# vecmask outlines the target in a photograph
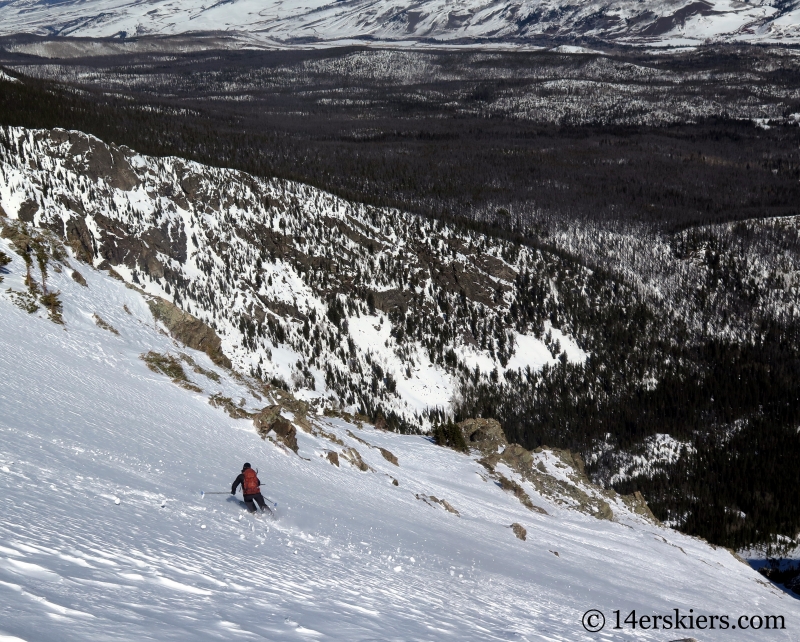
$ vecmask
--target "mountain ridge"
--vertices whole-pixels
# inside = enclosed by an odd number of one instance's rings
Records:
[[[0,190],[3,207],[13,217],[55,230],[85,262],[118,272],[127,282],[175,304],[217,330],[223,336],[223,349],[239,370],[298,389],[320,400],[331,392],[348,410],[374,416],[379,412],[411,425],[431,426],[427,412],[438,407],[448,412],[446,401],[455,394],[455,371],[504,377],[503,370],[531,368],[585,360],[587,355],[574,340],[543,317],[533,332],[525,322],[512,330],[500,318],[512,308],[516,277],[538,254],[522,255],[509,244],[486,245],[486,238],[401,212],[352,204],[317,189],[285,181],[259,179],[241,172],[208,167],[176,158],[147,158],[77,132],[6,130],[5,149],[22,151],[15,165],[5,166],[6,180]],[[23,167],[28,150],[37,158],[36,169]],[[38,175],[30,183],[29,170]]]
[[[541,46],[554,39],[602,41],[641,46],[689,45],[710,42],[796,43],[800,37],[797,3],[777,1],[754,4],[723,0],[620,0],[571,4],[550,0],[469,0],[454,6],[443,0],[426,0],[400,4],[383,0],[276,2],[266,4],[252,0],[221,1],[208,6],[198,2],[141,2],[137,0],[91,0],[87,2],[42,3],[29,0],[9,0],[0,4],[4,35],[16,33],[99,38],[201,33],[231,36],[242,43],[270,47],[325,46],[348,43],[496,46]]]

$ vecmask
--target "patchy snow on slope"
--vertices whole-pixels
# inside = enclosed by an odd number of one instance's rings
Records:
[[[667,434],[658,433],[645,439],[643,452],[626,456],[619,456],[623,462],[618,473],[611,478],[611,484],[615,484],[636,476],[652,474],[661,464],[667,465],[672,464],[695,451],[690,442],[682,442]]]
[[[444,369],[433,364],[424,354],[424,349],[417,343],[412,345],[414,360],[413,366],[398,357],[393,348],[394,343],[390,334],[391,326],[385,314],[377,313],[373,315],[362,315],[358,317],[350,317],[348,321],[349,332],[356,346],[371,357],[372,362],[380,366],[384,372],[390,373],[396,382],[396,389],[406,408],[416,411],[421,411],[429,407],[448,407],[454,390],[454,384],[452,378]]]
[[[78,132],[0,127],[0,206],[11,219],[32,221],[39,228],[54,230],[79,253],[81,259],[114,272],[148,294],[165,299],[210,326],[221,338],[223,351],[238,371],[282,383],[304,399],[375,416],[379,413],[423,430],[430,427],[430,408],[447,410],[467,370],[484,378],[495,372],[504,381],[508,369],[538,370],[566,355],[568,362],[581,363],[588,357],[565,331],[525,318],[511,324],[509,314],[527,296],[520,287],[523,280],[541,278],[537,273],[553,258],[530,248],[517,251],[506,242],[398,211],[351,203],[306,185],[262,178],[175,158],[147,157]],[[543,306],[558,306],[559,290],[550,276]],[[361,73],[382,73],[380,57],[367,69],[353,61]]]
[[[487,476],[474,457],[437,447],[424,437],[383,432],[339,418],[310,417],[310,432],[298,430],[298,455],[257,434],[250,419],[233,419],[208,403],[211,393],[242,400],[251,412],[276,400],[212,363],[205,355],[181,346],[160,330],[142,296],[119,281],[70,259],[72,266],[49,264],[48,288],[61,294],[64,326],[51,321],[43,308],[31,314],[14,304],[13,292],[25,292],[25,265],[6,239],[0,239],[0,249],[12,257],[0,288],[0,556],[0,635],[26,641],[169,640],[472,640],[569,641],[598,639],[583,630],[580,617],[590,610],[670,614],[675,608],[700,614],[784,614],[790,627],[769,633],[772,640],[794,640],[792,625],[800,615],[800,603],[770,586],[727,551],[650,523],[613,501],[614,521],[597,519],[540,494],[529,482],[519,482],[544,514],[529,510]],[[257,467],[265,495],[277,505],[277,520],[249,516],[226,491],[245,460]],[[185,368],[196,389],[187,389],[150,370],[139,356],[150,351],[188,357],[201,369]],[[672,639],[667,632],[607,631],[607,640]],[[749,631],[702,631],[702,640],[750,640]],[[552,474],[570,478],[562,463],[544,453],[536,456]],[[527,530],[527,540],[517,539],[509,526],[517,522]],[[87,285],[73,281],[72,268],[78,267]],[[365,469],[350,464],[356,449]],[[339,453],[338,466],[328,460],[331,451]],[[447,501],[458,516],[431,498]],[[201,497],[200,490],[224,493]]]
[[[551,49],[551,51],[555,53],[574,54],[606,55],[601,51],[581,46],[571,45],[560,45]]]

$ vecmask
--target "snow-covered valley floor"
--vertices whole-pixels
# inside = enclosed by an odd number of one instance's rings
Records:
[[[147,304],[137,292],[83,264],[78,267],[89,287],[74,282],[69,267],[51,275],[48,286],[62,293],[65,326],[14,306],[8,288],[23,292],[24,262],[0,239],[0,249],[13,258],[0,289],[0,640],[48,641],[125,640],[670,640],[689,637],[705,640],[797,640],[800,602],[777,590],[729,552],[652,524],[614,506],[616,521],[601,520],[564,507],[522,483],[534,503],[549,513],[532,512],[491,480],[473,457],[435,446],[427,438],[360,429],[340,419],[317,417],[319,426],[359,452],[372,471],[362,472],[342,459],[338,468],[321,455],[337,447],[332,441],[298,431],[299,456],[257,436],[251,420],[235,420],[207,402],[212,392],[243,399],[252,411],[267,404],[201,354],[177,345],[155,325]],[[784,615],[786,631],[736,631],[612,630],[612,613],[669,614],[675,609],[710,615]],[[200,491],[226,491],[246,460],[259,469],[266,496],[278,503],[278,520],[250,517],[227,495],[200,495]],[[204,369],[218,371],[220,382],[192,371],[189,376],[204,392],[186,390],[148,369],[139,355],[151,351],[190,354]],[[580,624],[584,611],[603,610],[609,623],[603,632],[590,634]],[[423,494],[446,500],[460,515],[416,497]],[[527,542],[516,538],[509,525],[516,522],[527,528]],[[399,465],[384,459],[377,447],[392,451]],[[97,325],[94,314],[116,329],[119,335]]]

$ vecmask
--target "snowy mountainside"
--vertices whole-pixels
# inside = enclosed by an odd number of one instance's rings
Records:
[[[447,409],[465,379],[503,381],[509,373],[586,360],[587,352],[558,323],[558,299],[581,287],[589,271],[575,273],[567,283],[551,276],[555,257],[401,212],[353,204],[308,186],[277,180],[262,180],[237,171],[207,167],[175,158],[149,158],[79,133],[5,128],[0,135],[0,206],[8,217],[49,229],[68,242],[78,257],[98,267],[111,268],[129,283],[170,301],[215,329],[222,339],[222,348],[237,369],[265,380],[281,381],[304,399],[416,426],[428,427],[431,409]],[[528,291],[532,286],[537,292],[533,302]]]
[[[239,400],[239,409],[251,413],[287,399],[284,393],[213,363],[207,355],[176,343],[153,317],[146,296],[102,271],[77,262],[52,233],[4,220],[29,238],[36,258],[26,262],[14,238],[0,238],[0,251],[11,259],[0,274],[0,435],[0,638],[15,640],[198,640],[235,639],[572,640],[597,638],[582,631],[581,617],[589,608],[669,614],[676,608],[698,614],[785,615],[788,630],[770,631],[771,639],[789,640],[800,606],[726,551],[658,525],[632,511],[622,498],[605,494],[614,519],[596,519],[498,463],[495,471],[514,482],[539,510],[530,510],[511,492],[504,491],[477,457],[432,445],[426,437],[385,432],[344,418],[310,413],[303,420],[285,409],[282,416],[296,426],[297,454],[282,445],[273,432],[260,439],[250,418],[233,418],[211,403],[216,394]],[[225,494],[200,496],[200,490],[225,492],[244,460],[259,468],[266,496],[278,504],[278,520],[249,517]],[[531,467],[564,487],[596,495],[554,451],[529,452]],[[149,354],[170,355],[185,366],[187,380],[152,371],[141,357]],[[749,640],[753,633],[740,630],[703,630],[703,640]],[[614,640],[664,639],[665,632],[613,631]],[[511,524],[525,528],[526,540],[515,537]]]
[[[455,4],[440,0],[399,3],[382,0],[357,0],[345,3],[316,0],[309,2],[258,2],[254,0],[215,3],[121,0],[47,3],[30,0],[8,0],[0,4],[4,34],[25,33],[87,37],[162,35],[226,31],[242,41],[258,45],[281,46],[359,42],[454,44],[528,44],[554,37],[565,39],[586,37],[642,44],[698,44],[710,39],[721,41],[792,42],[800,36],[797,3],[768,0],[755,3],[742,3],[729,0],[616,0],[612,2],[565,3],[558,0],[469,0]]]

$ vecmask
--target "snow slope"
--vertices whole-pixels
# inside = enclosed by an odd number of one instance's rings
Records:
[[[0,22],[3,34],[26,33],[88,37],[167,35],[206,32],[226,32],[252,44],[274,46],[307,46],[311,44],[341,44],[349,42],[430,43],[536,44],[538,37],[589,37],[643,44],[699,44],[706,40],[776,42],[796,42],[800,34],[798,3],[769,0],[750,3],[731,0],[622,0],[569,3],[559,0],[466,0],[456,3],[445,0],[420,0],[400,2],[385,0],[352,0],[345,2],[326,0],[231,0],[209,3],[192,0],[94,0],[51,2],[36,0],[6,0],[0,3]]]
[[[208,404],[209,395],[218,391],[254,410],[271,402],[268,392],[255,397],[252,386],[213,365],[205,355],[176,344],[156,325],[142,296],[119,281],[69,258],[87,280],[86,288],[72,279],[72,268],[50,261],[48,288],[61,293],[64,325],[55,324],[42,309],[30,314],[14,304],[13,292],[24,291],[25,265],[6,239],[0,239],[0,249],[13,258],[0,287],[0,566],[0,635],[29,642],[63,640],[596,640],[581,629],[581,614],[590,609],[669,613],[676,608],[710,614],[781,614],[788,630],[769,632],[772,640],[793,640],[800,606],[726,551],[650,523],[613,500],[614,521],[595,519],[519,480],[533,501],[549,514],[529,510],[493,482],[473,457],[435,446],[422,436],[403,436],[320,416],[312,420],[316,435],[298,431],[299,455],[257,435],[250,420],[235,420]],[[251,517],[226,495],[200,496],[199,490],[225,491],[245,460],[260,469],[267,496],[279,504],[277,521]],[[206,373],[188,373],[201,392],[188,390],[149,370],[138,356],[149,351],[189,354]],[[569,482],[570,476],[553,452],[544,451],[533,456],[549,476]],[[355,447],[371,469],[363,472],[341,459],[337,468],[322,455]],[[639,630],[606,632],[601,639],[660,640],[686,636]],[[702,632],[702,640],[750,640],[753,634],[732,630]],[[516,539],[508,526],[516,522],[527,528],[527,542]],[[460,515],[446,511],[429,496],[447,501]],[[397,467],[382,456],[379,446],[397,456]],[[95,314],[119,333],[97,325]]]

